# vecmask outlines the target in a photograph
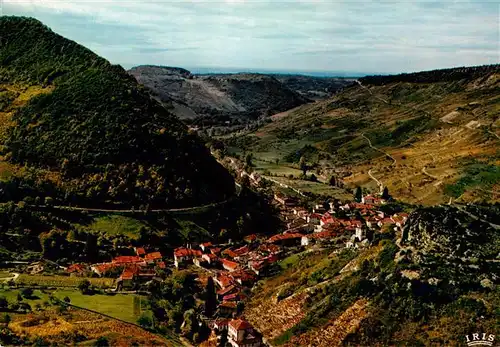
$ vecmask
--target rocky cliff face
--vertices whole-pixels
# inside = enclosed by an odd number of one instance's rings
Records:
[[[175,114],[181,118],[186,119],[200,117],[218,117],[222,121],[236,118],[247,120],[269,115],[287,110],[308,102],[306,98],[291,90],[271,76],[256,74],[201,75],[194,75],[185,69],[154,66],[139,66],[131,69],[129,73],[135,77],[139,83],[143,84],[150,89],[158,100],[171,106]]]
[[[498,256],[500,240],[497,230],[488,223],[476,219],[465,212],[453,207],[433,207],[414,211],[410,216],[403,232],[401,244],[404,248],[400,253],[406,261],[414,264],[415,268],[421,272],[420,276],[432,281],[439,281],[445,279],[455,282],[465,281],[479,283],[482,279],[489,278],[497,281],[498,267]]]

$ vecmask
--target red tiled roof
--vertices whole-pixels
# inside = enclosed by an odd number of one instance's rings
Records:
[[[383,218],[380,222],[383,224],[394,224],[394,221],[390,218]]]
[[[234,269],[238,268],[239,264],[235,262],[227,260],[228,259],[222,259],[222,265],[230,269]]]
[[[219,282],[222,287],[226,287],[230,285],[233,283],[233,279],[228,276],[224,275],[223,275],[216,277],[217,282]]]
[[[245,320],[241,319],[233,319],[233,320],[229,322],[229,326],[230,326],[236,330],[238,331],[243,330],[249,329],[253,328],[252,325]]]
[[[162,256],[160,252],[152,252],[154,253],[149,253],[145,255],[144,259],[149,260],[163,259],[162,258]]]
[[[276,245],[272,244],[263,244],[259,246],[259,250],[263,252],[275,253],[280,251],[280,247]]]
[[[245,246],[239,248],[235,250],[234,249],[234,253],[235,253],[239,256],[243,255],[249,252],[249,250],[248,246],[245,245]]]
[[[211,247],[212,245],[212,243],[211,242],[208,242],[200,244],[205,247]]]
[[[236,286],[232,285],[231,285],[226,288],[218,291],[217,290],[217,295],[227,295],[227,294],[239,289]]]
[[[166,267],[166,266],[165,262],[158,262],[157,264],[160,269],[165,269]]]
[[[228,326],[229,320],[227,319],[218,319],[213,323],[216,325],[220,327]]]
[[[220,253],[221,249],[222,248],[215,247],[217,248],[211,248],[210,252],[213,254],[217,254]]]
[[[256,270],[258,270],[262,269],[266,265],[266,261],[262,260],[260,261],[254,261],[250,263],[251,267]]]
[[[73,264],[69,266],[66,271],[69,273],[77,272],[81,272],[85,270],[85,265],[81,264]]]
[[[94,269],[99,273],[103,273],[117,266],[116,264],[110,263],[102,263],[104,264],[100,264],[94,265]]]
[[[227,249],[223,251],[222,254],[226,255],[232,258],[238,257],[238,254],[231,250],[231,249]]]
[[[238,293],[235,293],[226,295],[223,297],[223,301],[238,301],[239,299],[239,295]]]
[[[237,303],[235,302],[228,302],[224,301],[218,306],[222,307],[234,309],[237,307]]]
[[[316,219],[320,220],[322,217],[320,214],[316,213],[311,213],[309,217],[312,219]]]
[[[136,263],[143,262],[143,259],[137,256],[118,256],[113,259],[112,262],[118,264],[132,263]]]
[[[192,256],[190,257],[200,256],[204,253],[200,252],[202,251],[190,249],[184,248],[177,248],[176,250],[175,248],[174,255],[177,257],[185,257]]]
[[[299,233],[288,233],[286,234],[281,234],[275,235],[268,239],[268,242],[275,242],[281,240],[292,239],[301,238],[303,235]]]
[[[322,231],[324,232],[315,233],[308,235],[306,235],[307,238],[316,239],[322,239],[327,238],[334,237],[338,234],[332,231]]]
[[[136,248],[136,253],[138,256],[141,255],[145,255],[146,253],[144,248],[140,247],[138,248]]]
[[[250,234],[252,235],[248,235],[244,237],[244,240],[249,241],[255,241],[257,238],[258,237],[254,234]]]
[[[253,281],[256,279],[255,275],[252,273],[244,270],[241,270],[231,273],[231,275],[236,281],[236,279],[240,279],[242,282]]]
[[[215,254],[209,253],[211,254],[205,254],[201,257],[206,258],[208,258],[212,261],[217,259],[218,258]]]

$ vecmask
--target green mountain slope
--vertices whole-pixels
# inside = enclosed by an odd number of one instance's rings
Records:
[[[212,158],[204,145],[196,136],[189,134],[185,126],[151,97],[122,67],[113,65],[81,46],[56,34],[37,20],[18,17],[1,17],[0,22],[2,41],[0,52],[0,83],[8,90],[24,90],[30,86],[41,86],[50,91],[36,96],[10,113],[13,126],[6,130],[3,152],[9,161],[16,164],[27,165],[37,194],[54,197],[59,200],[78,204],[111,202],[132,205],[140,203],[158,206],[192,206],[225,199],[235,191],[231,176]]]
[[[390,76],[370,76],[359,79],[359,84],[345,89],[330,99],[302,106],[272,117],[273,121],[253,131],[225,140],[232,152],[252,152],[259,171],[263,172],[277,161],[282,168],[297,168],[300,159],[303,155],[321,181],[328,182],[332,175],[349,187],[362,186],[371,191],[378,191],[377,180],[387,187],[393,196],[407,202],[430,205],[449,201],[450,197],[463,202],[499,201],[500,177],[498,173],[499,152],[500,76],[500,65],[440,70]],[[282,176],[283,170],[271,170],[271,174]],[[300,187],[300,180],[294,177],[296,186]]]

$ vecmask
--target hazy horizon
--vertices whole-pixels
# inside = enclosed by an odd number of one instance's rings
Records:
[[[328,75],[341,75],[392,74],[464,66],[500,63],[500,4],[493,1],[439,1],[389,2],[359,1],[347,2],[323,0],[269,2],[253,0],[210,0],[190,2],[166,1],[127,1],[109,0],[105,2],[90,0],[2,0],[0,4],[1,15],[21,15],[37,18],[56,32],[87,47],[112,62],[128,68],[139,65],[179,66],[190,70],[203,69],[242,71],[280,71],[286,73],[320,73]]]

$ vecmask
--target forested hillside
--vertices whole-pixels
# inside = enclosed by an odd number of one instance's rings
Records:
[[[3,16],[0,20],[1,43],[0,52],[0,92],[2,96],[2,117],[12,125],[5,130],[3,154],[10,163],[25,167],[21,170],[12,169],[17,175],[7,183],[9,191],[23,190],[22,196],[29,194],[43,198],[49,196],[62,202],[79,204],[98,203],[119,203],[129,206],[140,203],[155,206],[189,206],[223,200],[234,193],[234,185],[231,176],[214,159],[204,145],[195,135],[189,134],[186,127],[174,116],[156,101],[121,67],[113,65],[81,46],[56,34],[35,19]],[[34,86],[43,91],[32,97],[25,92]]]

